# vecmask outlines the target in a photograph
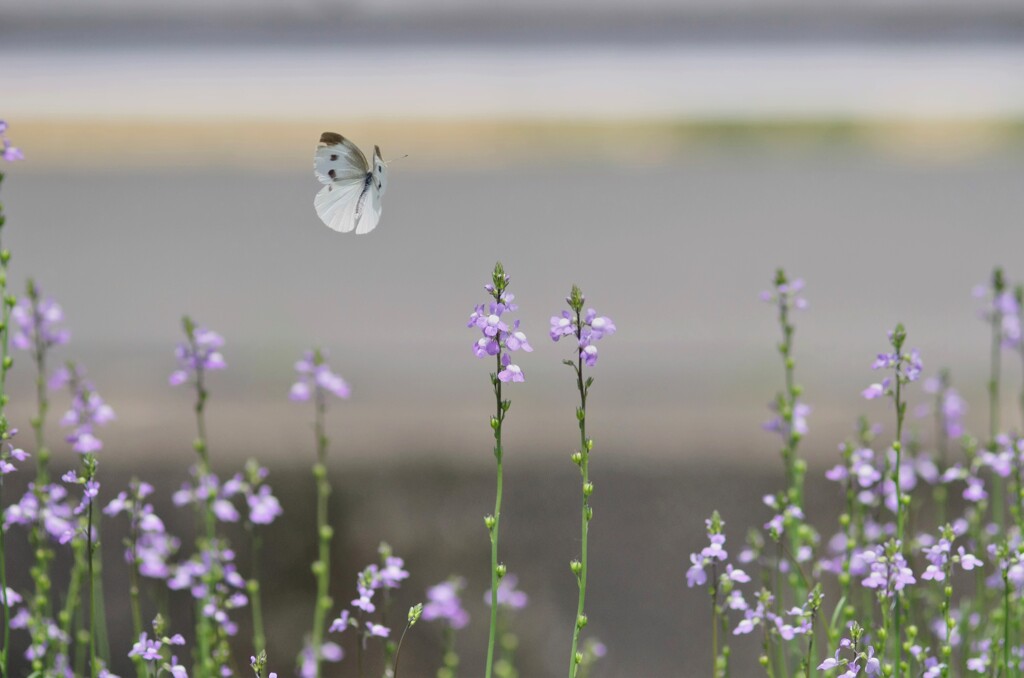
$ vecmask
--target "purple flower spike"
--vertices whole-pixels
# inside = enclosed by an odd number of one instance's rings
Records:
[[[468,612],[463,608],[460,597],[460,593],[465,587],[465,580],[457,577],[431,587],[427,591],[427,602],[424,606],[422,614],[423,619],[427,621],[441,620],[447,622],[452,629],[458,630],[467,626],[470,619]]]
[[[314,394],[323,392],[330,393],[341,399],[348,399],[352,393],[349,386],[341,376],[332,371],[327,362],[327,354],[318,350],[309,350],[304,353],[302,358],[294,364],[298,379],[291,389],[288,397],[293,401],[298,402],[308,401]]]
[[[506,314],[516,311],[518,307],[513,301],[515,296],[507,292],[509,277],[505,275],[502,266],[498,264],[492,277],[494,282],[485,285],[485,289],[492,298],[489,303],[476,305],[467,322],[467,328],[478,330],[481,334],[472,344],[472,352],[476,358],[498,357],[501,365],[497,375],[498,379],[503,383],[525,381],[522,369],[512,363],[508,353],[517,351],[532,352],[532,348],[525,333],[520,328],[520,321],[517,320],[508,325]]]
[[[497,597],[498,605],[504,607],[516,610],[525,608],[528,602],[528,597],[526,593],[517,589],[518,579],[516,575],[512,574],[506,574],[499,584],[497,590]],[[489,588],[485,593],[484,598],[485,602],[489,607],[491,600],[491,591]]]
[[[223,337],[214,331],[195,325],[190,318],[186,317],[183,322],[187,340],[178,344],[175,350],[175,356],[179,367],[169,376],[169,382],[171,386],[181,385],[191,380],[199,380],[202,374],[209,371],[226,369],[227,365],[221,351],[225,343]]]
[[[12,346],[16,349],[30,351],[37,359],[39,353],[43,353],[52,347],[67,344],[70,338],[70,332],[63,327],[64,315],[60,306],[52,298],[44,296],[34,283],[29,281],[27,296],[21,298],[11,310],[11,319],[14,329],[11,339]]]
[[[617,328],[610,318],[598,315],[596,310],[592,308],[583,311],[584,297],[580,289],[574,285],[571,294],[566,300],[571,309],[550,318],[550,338],[556,342],[567,336],[575,336],[578,344],[578,358],[589,367],[595,366],[598,358],[598,350],[595,343],[605,337],[614,334]]]
[[[24,156],[20,149],[11,144],[6,135],[7,124],[5,120],[0,120],[0,148],[2,148],[2,156],[5,161],[12,162],[23,160]]]

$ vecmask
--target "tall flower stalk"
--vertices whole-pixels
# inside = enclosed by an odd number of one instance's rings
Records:
[[[4,477],[13,467],[9,460],[14,449],[9,442],[15,431],[10,428],[5,412],[8,399],[6,388],[6,375],[13,363],[9,355],[10,315],[16,299],[7,292],[8,267],[11,255],[9,250],[2,247],[2,238],[5,219],[2,202],[0,202],[0,511],[3,506],[3,495]],[[8,676],[10,637],[10,601],[8,593],[6,571],[5,529],[0,529],[0,603],[2,603],[3,625],[3,646],[0,650],[0,676]],[[4,148],[4,160],[15,160],[14,153],[8,159],[7,149],[12,148],[20,155],[16,148],[12,147],[6,139],[6,122],[0,120],[0,140]],[[4,178],[4,173],[0,171],[0,189]]]
[[[196,470],[197,507],[201,528],[198,532],[196,550],[199,554],[220,553],[216,537],[216,514],[214,508],[218,493],[208,489],[217,484],[210,465],[206,430],[205,409],[208,397],[206,378],[208,372],[225,369],[227,365],[221,352],[225,340],[215,332],[198,326],[186,315],[181,321],[186,340],[176,346],[175,356],[179,366],[168,378],[171,387],[189,383],[195,390],[194,412],[196,420],[197,435],[193,443],[198,459]],[[211,571],[206,574],[204,593],[196,598],[196,631],[199,665],[205,675],[212,675],[216,669],[215,648],[223,656],[226,650],[223,646],[216,648],[218,632],[213,628],[208,609],[214,607],[212,585],[219,579],[218,568],[219,558],[210,557]],[[207,490],[204,497],[199,497],[201,488]]]
[[[327,395],[331,394],[342,399],[349,399],[351,392],[348,384],[330,369],[323,352],[318,349],[306,352],[295,365],[298,379],[291,389],[289,396],[295,402],[314,401],[314,429],[316,460],[313,470],[317,494],[317,532],[319,543],[318,558],[312,567],[317,583],[317,589],[310,645],[312,656],[312,675],[317,678],[321,676],[323,657],[324,634],[327,616],[333,604],[329,591],[330,565],[330,547],[333,536],[333,530],[329,523],[328,502],[331,491],[327,468],[327,454],[329,442],[325,426]],[[303,662],[307,667],[311,662]]]
[[[269,471],[251,458],[246,464],[242,490],[245,496],[248,510],[244,526],[250,539],[251,553],[251,569],[250,576],[245,585],[251,604],[253,627],[253,649],[258,652],[265,651],[266,642],[259,571],[260,553],[262,542],[261,526],[269,525],[283,512],[279,500],[273,496],[270,485],[264,483]]]
[[[917,349],[907,352],[903,350],[907,334],[901,323],[888,335],[892,351],[878,354],[872,369],[893,369],[893,377],[885,378],[882,382],[872,384],[863,392],[864,398],[871,399],[884,396],[892,396],[896,418],[896,433],[892,447],[895,462],[891,464],[887,455],[885,476],[891,479],[891,491],[895,501],[889,506],[896,514],[896,538],[887,548],[886,556],[893,562],[904,559],[905,548],[904,534],[909,501],[909,497],[903,494],[901,479],[903,445],[902,441],[903,427],[907,406],[902,388],[920,377],[923,366]],[[901,620],[903,609],[903,595],[901,586],[895,589],[893,607],[893,628],[894,664],[898,673],[902,671],[902,651]]]
[[[103,448],[102,443],[95,434],[96,428],[114,420],[114,413],[85,378],[83,373],[75,364],[70,363],[56,373],[52,385],[67,385],[72,397],[71,407],[61,420],[62,425],[71,429],[67,439],[73,450],[81,455],[80,472],[70,471],[62,477],[63,482],[80,485],[83,491],[83,498],[73,513],[80,516],[78,530],[72,530],[60,538],[62,542],[78,539],[84,540],[84,569],[88,585],[89,614],[87,618],[88,640],[89,674],[94,678],[99,675],[101,668],[97,655],[98,625],[103,623],[99,610],[100,604],[97,598],[96,525],[94,509],[100,486],[97,477],[98,461],[95,454]],[[76,569],[83,569],[80,562],[76,562]]]
[[[514,312],[518,307],[514,302],[514,295],[506,292],[511,278],[506,275],[502,264],[497,262],[492,273],[492,282],[483,286],[492,299],[489,303],[477,305],[470,317],[467,327],[480,330],[483,336],[473,344],[474,355],[479,358],[494,358],[496,370],[490,374],[495,400],[495,411],[490,420],[495,442],[493,452],[496,462],[496,492],[494,513],[485,516],[485,525],[488,531],[491,545],[491,613],[485,678],[491,678],[494,664],[494,653],[498,622],[497,596],[499,583],[508,570],[498,559],[498,550],[503,482],[503,466],[502,426],[512,401],[503,398],[502,387],[507,382],[524,382],[523,372],[511,359],[511,353],[520,349],[528,352],[532,350],[524,333],[520,331],[518,319],[510,327],[502,318],[505,313]]]
[[[63,315],[61,307],[51,298],[44,296],[36,284],[29,278],[26,287],[26,295],[11,309],[10,318],[14,331],[11,337],[11,346],[29,352],[35,368],[36,412],[31,421],[35,439],[37,461],[36,478],[32,487],[37,505],[43,506],[46,501],[50,479],[48,468],[50,453],[45,440],[45,429],[49,406],[47,390],[47,358],[51,349],[67,343],[71,334],[61,326]],[[34,647],[42,649],[50,646],[49,633],[52,604],[50,566],[56,555],[47,537],[47,530],[40,511],[38,521],[30,526],[29,539],[35,558],[30,570],[34,586],[34,595],[30,598],[31,622],[29,626]],[[53,659],[50,652],[37,652],[33,661],[37,670],[50,666],[49,660]]]
[[[551,318],[550,337],[555,342],[566,336],[574,336],[576,343],[574,359],[562,361],[575,372],[579,403],[575,412],[580,434],[580,447],[572,454],[572,460],[580,469],[582,481],[581,502],[581,559],[571,561],[570,568],[577,580],[578,588],[578,599],[571,644],[569,678],[575,678],[583,659],[579,644],[580,634],[588,622],[585,606],[588,572],[588,534],[593,512],[590,502],[594,487],[590,479],[590,454],[593,448],[593,440],[588,437],[586,429],[586,414],[587,398],[594,379],[584,376],[585,367],[595,367],[598,356],[596,342],[605,336],[613,334],[617,328],[609,317],[599,316],[593,308],[583,311],[585,298],[579,287],[573,284],[570,294],[566,299],[569,310]]]

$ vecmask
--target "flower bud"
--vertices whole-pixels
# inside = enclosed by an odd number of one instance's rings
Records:
[[[500,563],[495,567],[495,572],[499,580],[504,578],[507,573],[507,567],[504,563]]]
[[[579,629],[583,629],[588,623],[588,617],[584,614],[580,614],[577,619],[576,625]]]
[[[592,482],[586,482],[583,486],[583,493],[584,497],[589,497],[593,494],[594,486]]]
[[[496,524],[496,520],[493,515],[487,514],[484,519],[485,525],[488,530],[493,530]]]

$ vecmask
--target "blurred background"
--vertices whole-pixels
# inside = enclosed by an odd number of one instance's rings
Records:
[[[779,266],[806,280],[811,309],[797,318],[797,376],[813,409],[803,452],[811,461],[809,510],[827,535],[839,506],[821,475],[862,412],[891,429],[888,408],[859,398],[889,329],[901,320],[931,373],[946,365],[971,405],[968,423],[984,425],[988,335],[970,291],[1000,263],[1013,281],[1024,279],[1024,6],[1011,0],[866,2],[832,6],[798,0],[578,0],[490,4],[458,0],[140,2],[6,0],[0,10],[0,113],[27,160],[8,167],[3,193],[15,288],[30,275],[64,306],[74,339],[57,357],[80,360],[117,413],[100,460],[108,497],[135,475],[158,480],[158,506],[183,535],[193,530],[188,514],[172,514],[168,500],[193,460],[190,397],[166,386],[183,313],[226,335],[228,370],[210,379],[209,438],[215,468],[230,475],[250,456],[267,464],[286,515],[268,530],[266,601],[272,666],[288,676],[312,614],[314,553],[311,408],[287,402],[293,362],[309,345],[324,347],[354,393],[330,411],[335,600],[354,598],[354,576],[387,539],[413,575],[396,597],[399,610],[423,598],[425,586],[462,573],[473,623],[459,638],[464,675],[480,675],[486,636],[487,536],[481,518],[493,507],[489,365],[473,359],[466,320],[496,259],[505,264],[535,351],[520,360],[528,381],[511,389],[501,550],[531,602],[515,619],[520,676],[556,676],[566,663],[577,592],[566,563],[578,555],[575,395],[566,346],[547,340],[547,325],[574,281],[619,330],[602,347],[589,407],[595,486],[587,631],[609,646],[595,676],[704,675],[709,660],[707,597],[684,586],[688,554],[704,544],[703,518],[721,509],[731,546],[771,516],[759,499],[783,481],[776,438],[760,429],[782,377],[774,312],[757,299]],[[369,237],[344,237],[324,227],[313,212],[312,152],[325,129],[395,158],[380,227]],[[129,632],[118,523],[104,536],[114,668],[126,672]],[[440,631],[426,624],[411,634],[402,662],[409,675],[432,676],[440,659]],[[11,374],[11,418],[25,429],[33,411],[32,371],[25,355]],[[733,648],[736,676],[754,672],[757,642],[740,640]],[[1006,384],[1015,393],[1021,377],[1019,360],[1006,359]],[[55,444],[56,469],[77,464],[72,451]],[[249,656],[245,614],[237,655]]]

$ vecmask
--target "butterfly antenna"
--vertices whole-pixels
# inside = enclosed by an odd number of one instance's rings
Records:
[[[408,156],[410,155],[406,154],[404,155],[399,157],[384,161],[385,166],[388,166],[393,162],[404,159],[410,157]]]

